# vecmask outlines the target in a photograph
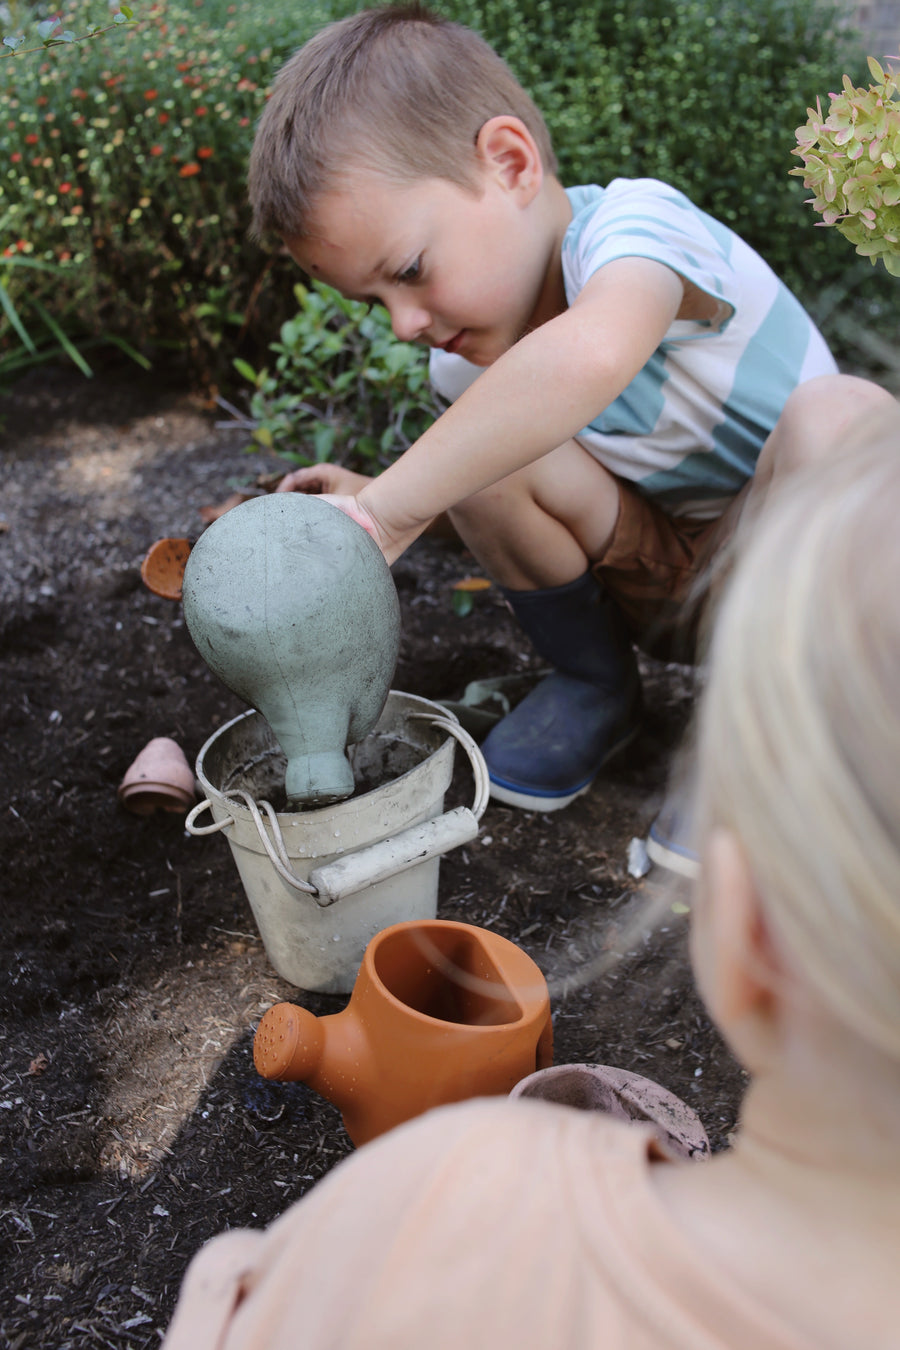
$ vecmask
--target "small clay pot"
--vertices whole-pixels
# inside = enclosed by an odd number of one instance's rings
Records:
[[[710,1151],[708,1137],[696,1113],[678,1097],[649,1079],[628,1071],[604,1065],[574,1064],[544,1068],[521,1080],[510,1093],[511,1097],[536,1098],[583,1110],[602,1111],[615,1118],[633,1122],[649,1123],[655,1126],[664,1145],[676,1156],[687,1158],[707,1156]]]
[[[118,798],[125,808],[136,815],[148,815],[158,810],[179,814],[185,813],[197,799],[194,773],[179,745],[171,738],[159,737],[151,740],[129,767],[118,789]]]
[[[180,600],[182,595],[182,586],[185,567],[192,548],[191,542],[184,538],[165,538],[159,540],[150,547],[142,562],[141,574],[144,584],[154,593],[166,599]]]

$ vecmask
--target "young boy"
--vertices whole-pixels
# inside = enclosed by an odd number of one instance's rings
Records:
[[[386,305],[397,338],[430,345],[432,378],[452,405],[398,461],[373,481],[329,465],[288,474],[283,490],[323,491],[369,531],[392,562],[436,516],[447,510],[459,534],[500,588],[535,649],[555,669],[489,734],[483,746],[495,799],[529,809],[556,810],[586,791],[603,765],[635,735],[641,709],[635,647],[690,658],[690,635],[679,622],[700,574],[751,497],[760,501],[770,480],[817,453],[860,401],[881,395],[863,382],[844,379],[807,314],[751,247],[668,185],[650,178],[563,189],[544,120],[500,58],[474,33],[415,6],[366,10],[325,28],[286,63],[259,124],[248,183],[257,235],[279,237],[304,271],[352,297]]]

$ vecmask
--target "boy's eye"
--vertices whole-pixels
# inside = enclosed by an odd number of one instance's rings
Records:
[[[421,270],[421,258],[416,258],[410,265],[401,272],[397,274],[397,280],[402,283],[411,283],[415,281],[419,278]]]

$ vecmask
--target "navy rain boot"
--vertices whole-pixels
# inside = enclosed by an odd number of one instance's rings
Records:
[[[588,789],[602,766],[636,735],[641,693],[635,653],[616,607],[590,571],[562,587],[531,591],[501,590],[539,655],[555,667],[519,704],[492,729],[481,746],[490,774],[490,794],[496,800],[530,810],[551,811],[563,808]]]

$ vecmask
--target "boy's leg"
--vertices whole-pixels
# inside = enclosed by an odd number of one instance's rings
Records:
[[[617,608],[590,571],[592,558],[602,555],[614,531],[619,509],[619,489],[615,478],[573,441],[455,507],[450,517],[463,540],[495,580],[537,652],[555,668],[520,704],[491,731],[483,746],[494,798],[526,809],[553,810],[564,806],[588,788],[604,762],[633,736],[640,690],[634,653]]]

